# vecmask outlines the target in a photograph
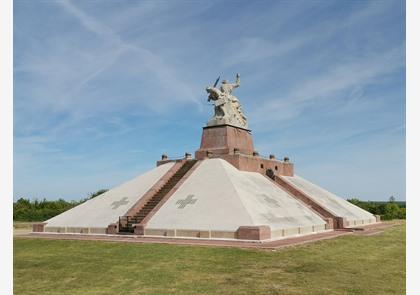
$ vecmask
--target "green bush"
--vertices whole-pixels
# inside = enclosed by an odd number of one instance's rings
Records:
[[[44,221],[64,212],[78,205],[103,193],[107,191],[103,189],[91,194],[86,198],[79,201],[67,201],[63,199],[53,200],[55,201],[49,201],[45,199],[41,200],[36,199],[32,201],[28,199],[22,198],[18,199],[13,205],[13,221],[26,221],[30,222],[37,221]]]
[[[380,215],[382,220],[402,219],[406,219],[406,213],[405,202],[396,202],[394,197],[391,197],[388,202],[382,202],[362,201],[356,198],[347,199],[348,201],[357,206],[371,213],[376,215]]]

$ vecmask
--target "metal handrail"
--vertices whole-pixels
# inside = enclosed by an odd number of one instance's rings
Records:
[[[180,160],[185,158],[185,154],[184,156],[180,156],[170,157],[166,158],[169,160]]]

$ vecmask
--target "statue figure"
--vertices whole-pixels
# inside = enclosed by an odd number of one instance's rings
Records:
[[[239,87],[240,85],[240,76],[237,72],[236,77],[236,83],[234,84],[230,84],[227,80],[223,80],[221,85],[220,90],[222,93],[226,93],[227,95],[231,95],[234,89]]]
[[[240,86],[240,76],[238,73],[236,76],[236,83],[230,83],[226,80],[223,80],[219,90],[216,87],[220,77],[216,81],[212,87],[207,87],[206,90],[209,95],[208,97],[208,101],[214,101],[215,110],[215,115],[211,118],[207,124],[207,126],[223,125],[226,124],[248,129],[247,120],[242,111],[239,101],[236,97],[232,95],[234,89]]]

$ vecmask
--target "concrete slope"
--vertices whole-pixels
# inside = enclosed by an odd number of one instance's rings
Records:
[[[173,163],[168,163],[157,167],[119,186],[112,189],[107,192],[46,221],[47,223],[45,231],[60,232],[66,231],[80,233],[82,228],[90,228],[88,232],[95,233],[105,233],[105,230],[109,224],[118,221],[119,216],[123,215],[175,164]]]
[[[224,160],[214,159],[209,160],[204,160],[190,176],[178,189],[171,197],[149,221],[146,228],[166,229],[223,230],[236,230],[239,224],[253,224],[252,219],[243,205],[230,179],[230,172],[225,170]]]
[[[363,223],[371,223],[376,222],[375,216],[368,212],[358,207],[330,192],[306,180],[299,176],[296,175],[292,177],[284,176],[280,177],[291,185],[304,193],[317,203],[323,207],[336,216],[345,218],[349,223],[347,226],[357,225],[361,225]]]
[[[259,173],[247,172],[239,172],[250,181],[249,183],[252,189],[248,195],[245,190],[245,186],[240,182],[234,184],[237,189],[242,202],[251,216],[255,225],[262,224],[268,224],[273,230],[300,227],[304,227],[325,224],[325,221],[318,215],[313,212],[303,204],[291,196],[268,179]],[[245,178],[240,178],[241,181]]]
[[[325,230],[325,221],[259,173],[240,171],[223,159],[206,159],[198,167],[151,219],[146,226],[146,234],[154,231],[159,236],[158,230],[194,231],[222,231],[231,233],[236,231],[240,226],[269,225],[272,230],[279,230],[303,227],[315,227],[319,230]]]

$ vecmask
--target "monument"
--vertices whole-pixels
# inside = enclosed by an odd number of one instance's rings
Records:
[[[218,90],[216,87],[220,77],[216,81],[212,87],[207,87],[206,90],[208,94],[208,101],[213,101],[214,105],[214,116],[207,122],[207,126],[203,130],[203,132],[200,149],[196,152],[196,158],[201,159],[209,153],[214,154],[233,154],[236,148],[237,153],[252,155],[254,151],[252,138],[245,115],[244,116],[239,99],[232,95],[233,89],[240,87],[240,75],[236,74],[236,83],[230,84],[227,80],[223,80],[221,87]]]
[[[379,218],[295,174],[294,165],[288,158],[278,159],[272,154],[268,157],[261,156],[254,148],[251,131],[238,98],[233,95],[233,91],[240,86],[240,75],[238,73],[234,84],[224,80],[217,89],[219,77],[213,85],[206,88],[208,99],[214,103],[214,114],[203,128],[201,143],[193,158],[190,153],[186,153],[184,159],[171,159],[165,154],[157,163],[157,167],[86,202],[40,224],[34,225],[33,231],[41,233],[61,233],[65,234],[110,235],[126,234],[141,237],[220,239],[263,242],[353,227],[359,227],[379,222]]]
[[[208,121],[207,126],[231,125],[237,127],[244,129],[248,128],[247,120],[243,113],[239,101],[236,97],[232,95],[234,89],[240,86],[240,77],[238,73],[236,76],[236,83],[230,84],[227,80],[223,80],[220,89],[217,89],[216,87],[220,77],[216,80],[213,87],[207,87],[206,90],[208,93],[208,101],[213,101],[215,106],[214,111],[214,116]]]

